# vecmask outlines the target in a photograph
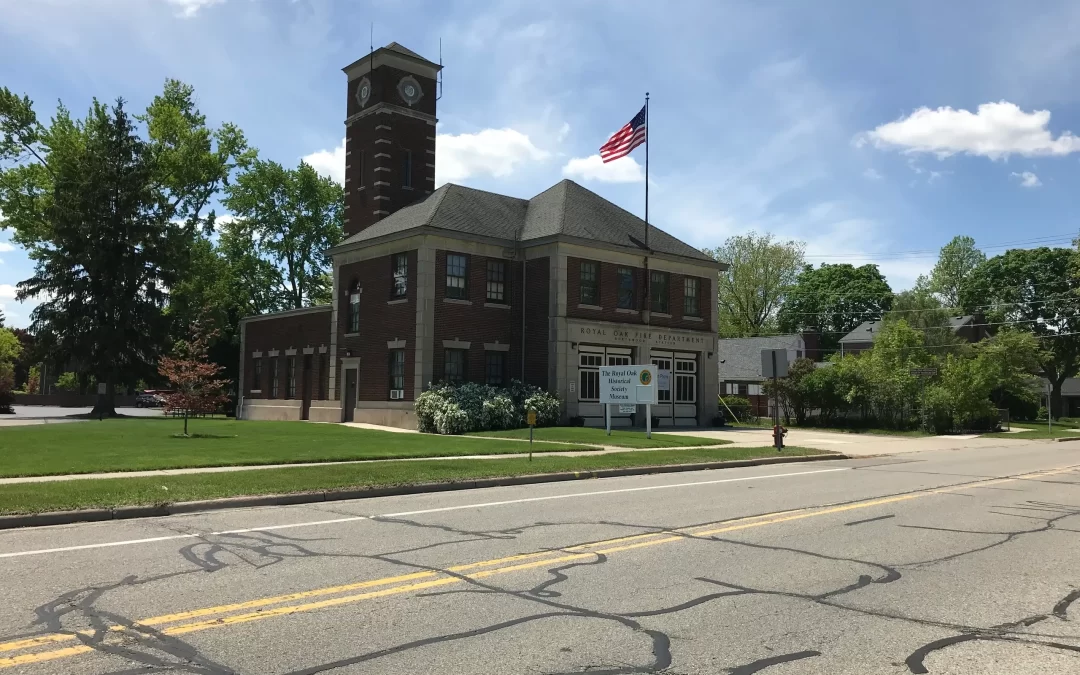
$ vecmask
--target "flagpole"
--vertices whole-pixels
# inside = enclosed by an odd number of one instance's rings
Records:
[[[646,128],[645,155],[645,222],[646,226],[645,233],[645,240],[646,250],[649,246],[649,183],[648,179],[649,173],[649,99],[649,92],[646,92],[645,99],[645,124]]]

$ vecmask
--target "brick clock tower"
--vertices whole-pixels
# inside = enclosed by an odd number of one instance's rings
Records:
[[[346,132],[345,203],[344,236],[348,237],[372,225],[384,217],[429,195],[434,190],[436,105],[440,66],[393,41],[344,68],[348,81]]]

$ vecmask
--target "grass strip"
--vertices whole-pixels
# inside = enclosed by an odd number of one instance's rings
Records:
[[[607,435],[604,429],[580,427],[547,427],[534,429],[534,439],[540,441],[550,441],[577,444],[590,444],[632,448],[662,448],[695,447],[726,444],[730,441],[688,436],[654,433],[650,440],[643,431],[613,430],[611,436]],[[480,432],[472,435],[499,438],[529,440],[529,428],[504,431],[496,431]]]
[[[27,484],[0,485],[0,514],[18,514],[80,509],[157,504],[248,495],[279,494],[350,488],[381,487],[434,482],[462,481],[486,478],[644,466],[687,464],[778,456],[774,448],[739,448],[661,450],[572,457],[539,455],[530,462],[527,458],[438,460],[405,462],[375,462],[362,464],[268,469],[208,474],[57,481]],[[828,453],[819,450],[790,447],[783,450],[784,457]]]

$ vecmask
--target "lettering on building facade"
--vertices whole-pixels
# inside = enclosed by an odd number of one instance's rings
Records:
[[[571,333],[578,339],[583,341],[600,340],[606,343],[616,343],[640,345],[654,344],[687,347],[704,347],[709,344],[709,338],[705,336],[687,335],[659,331],[652,329],[628,329],[592,326],[574,326]]]

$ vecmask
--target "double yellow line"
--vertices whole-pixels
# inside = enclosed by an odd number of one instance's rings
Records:
[[[791,510],[667,531],[628,536],[559,549],[517,555],[450,567],[443,571],[425,571],[193,610],[143,619],[130,627],[117,625],[108,629],[118,634],[139,635],[141,628],[152,629],[163,635],[173,636],[339,606],[371,599],[421,591],[494,576],[587,559],[635,549],[682,541],[690,537],[704,537],[917,499],[922,497],[1022,480],[1031,480],[1072,471],[1077,467],[1071,466],[1013,477],[987,480],[828,507]],[[0,669],[55,660],[92,652],[95,648],[80,641],[91,638],[91,633],[56,633],[0,643]],[[80,644],[44,651],[35,651],[41,647],[77,640]],[[26,652],[5,657],[8,652]]]

